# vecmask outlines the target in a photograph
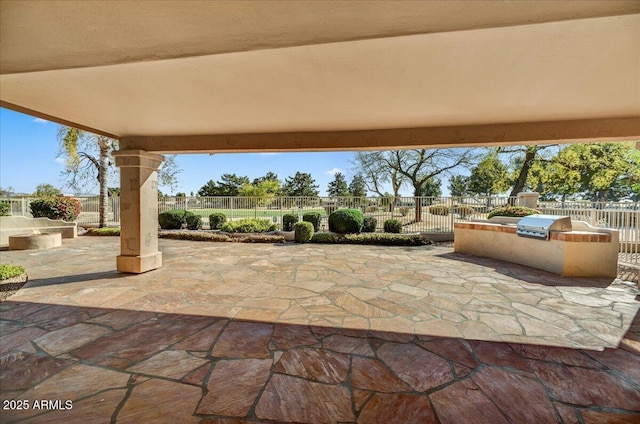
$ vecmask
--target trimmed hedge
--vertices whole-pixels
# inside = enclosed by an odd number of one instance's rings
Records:
[[[298,222],[294,225],[295,237],[295,243],[305,243],[309,242],[314,234],[314,227],[311,222],[301,221],[303,222]]]
[[[86,235],[93,236],[120,236],[120,228],[116,227],[105,227],[101,228],[91,228],[87,230]]]
[[[194,241],[223,242],[265,243],[284,243],[285,241],[284,236],[261,234],[252,234],[248,235],[234,234],[230,235],[200,231],[177,231],[167,232],[161,231],[159,234],[159,238]]]
[[[313,226],[314,231],[318,233],[322,216],[319,212],[308,212],[303,215],[303,221],[308,222],[310,222]]]
[[[256,233],[272,231],[276,230],[276,225],[267,219],[262,219],[248,218],[242,220],[226,222],[221,228],[222,231],[232,233]]]
[[[316,233],[311,239],[311,243],[346,244],[383,245],[386,246],[421,246],[429,243],[424,241],[419,234],[408,234],[404,235],[396,234],[369,233],[365,234],[352,234],[344,235],[332,233]]]
[[[542,213],[539,210],[522,206],[508,206],[497,208],[489,212],[488,219],[495,216],[512,217],[523,217],[534,214],[538,214]]]
[[[8,202],[0,202],[0,216],[10,216],[11,214],[11,204]]]
[[[284,214],[282,218],[283,222],[283,231],[293,231],[294,227],[294,226],[298,221],[298,216],[294,214]]]
[[[428,208],[429,213],[433,215],[445,216],[449,215],[451,209],[447,206],[441,205],[433,205]]]
[[[33,200],[30,204],[30,209],[34,218],[41,217],[57,220],[74,221],[78,216],[82,210],[82,207],[80,201],[74,198],[66,197],[45,197]]]
[[[374,217],[364,217],[363,223],[362,232],[367,233],[372,233],[376,231],[377,223],[377,219]]]
[[[364,218],[362,212],[358,209],[340,209],[333,212],[329,217],[329,230],[333,232],[343,234],[360,233],[364,223]]]
[[[181,229],[183,225],[187,223],[187,218],[195,215],[192,212],[184,210],[169,210],[159,214],[158,219],[159,224],[162,229]]]
[[[393,219],[389,219],[384,222],[383,227],[385,233],[393,233],[398,234],[402,232],[402,224],[400,221]]]
[[[210,229],[215,230],[216,230],[220,229],[222,225],[226,222],[227,218],[225,214],[220,212],[216,212],[209,215],[209,221]]]
[[[196,215],[189,212],[186,216],[186,220],[187,228],[190,230],[197,230],[201,229],[203,225],[202,223],[202,219],[200,215]]]

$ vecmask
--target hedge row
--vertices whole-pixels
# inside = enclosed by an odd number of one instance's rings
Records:
[[[421,246],[429,243],[423,240],[419,234],[408,234],[404,235],[396,234],[377,233],[357,234],[350,234],[344,235],[333,233],[318,233],[313,235],[310,241],[314,243],[343,244],[356,244],[373,245],[396,246]]]
[[[539,210],[522,206],[506,206],[504,207],[496,208],[489,213],[488,218],[491,218],[495,216],[512,217],[523,217],[534,214],[538,214],[542,213]]]

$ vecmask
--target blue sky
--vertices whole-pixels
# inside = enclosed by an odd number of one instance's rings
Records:
[[[251,179],[265,175],[268,171],[275,172],[283,182],[286,177],[293,176],[297,171],[310,173],[319,186],[321,196],[326,194],[327,185],[333,178],[333,173],[342,171],[349,182],[353,174],[351,161],[354,155],[350,152],[331,152],[327,153],[231,154],[202,154],[178,155],[176,161],[182,171],[179,175],[176,190],[160,187],[164,193],[191,192],[195,193],[210,179],[217,181],[223,173],[233,173],[247,176]],[[65,193],[72,193],[61,176],[61,172],[64,168],[64,160],[58,156],[59,147],[56,136],[58,124],[6,109],[0,108],[0,187],[4,188],[11,187],[15,193],[33,193],[37,184],[48,183],[60,189]],[[97,193],[97,186],[87,192]],[[117,185],[116,181],[109,185]]]

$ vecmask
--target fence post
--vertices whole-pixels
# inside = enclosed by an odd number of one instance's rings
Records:
[[[535,192],[522,192],[517,194],[518,200],[518,205],[531,208],[536,209],[538,204],[539,193]]]

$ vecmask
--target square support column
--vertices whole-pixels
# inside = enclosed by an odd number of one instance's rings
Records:
[[[162,265],[162,255],[158,248],[158,222],[157,171],[164,158],[162,155],[155,154],[140,150],[124,150],[115,152],[116,166],[120,168],[120,188],[121,253],[117,258],[117,270],[126,273],[141,273],[158,268]]]

